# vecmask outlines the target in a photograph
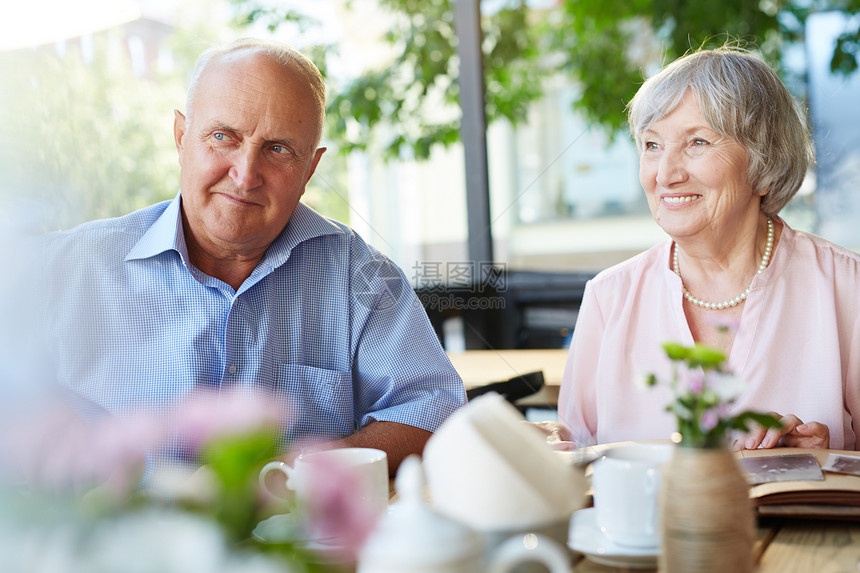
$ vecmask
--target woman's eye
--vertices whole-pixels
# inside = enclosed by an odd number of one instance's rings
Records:
[[[692,145],[695,146],[704,146],[709,144],[709,142],[705,140],[700,138],[697,138],[692,141]]]
[[[645,142],[644,147],[647,150],[655,150],[659,148],[658,144],[654,142]]]

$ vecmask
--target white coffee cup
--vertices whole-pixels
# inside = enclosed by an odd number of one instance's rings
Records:
[[[272,491],[267,485],[267,478],[272,471],[282,473],[286,488],[294,492],[297,503],[303,503],[308,499],[313,487],[315,473],[334,467],[349,472],[351,483],[360,498],[366,501],[369,507],[381,514],[387,506],[389,498],[389,486],[387,457],[385,451],[369,448],[339,448],[327,450],[321,450],[303,454],[296,458],[292,466],[280,461],[270,462],[262,468],[259,478],[261,486],[274,495],[278,496],[278,492]]]
[[[593,465],[592,482],[597,525],[609,540],[617,544],[635,547],[656,547],[660,543],[658,492],[659,494],[662,467],[671,458],[673,445],[668,444],[632,444],[609,449]]]

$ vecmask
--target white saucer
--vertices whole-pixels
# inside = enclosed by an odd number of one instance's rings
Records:
[[[325,564],[343,564],[348,562],[344,560],[343,547],[337,544],[337,539],[310,539],[304,531],[298,524],[294,515],[290,513],[274,515],[258,523],[251,535],[257,540],[264,543],[294,542],[311,551]]]
[[[641,548],[618,545],[607,538],[597,525],[595,508],[587,508],[575,512],[571,518],[568,545],[573,550],[583,554],[590,560],[600,564],[616,567],[624,567],[636,569],[643,569],[656,568],[659,548]]]
[[[275,543],[289,541],[307,541],[303,532],[296,522],[294,515],[290,513],[274,515],[258,523],[252,532],[252,536],[259,541],[265,543]]]

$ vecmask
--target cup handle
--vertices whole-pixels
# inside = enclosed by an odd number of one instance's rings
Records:
[[[503,542],[491,555],[488,573],[507,573],[522,563],[536,562],[545,565],[551,573],[569,573],[571,569],[571,561],[569,552],[553,539],[539,534],[535,534],[536,542],[532,548],[524,545],[522,536],[512,537]]]
[[[293,473],[294,473],[294,469],[283,461],[273,461],[268,463],[260,470],[259,479],[260,486],[273,495],[280,497],[282,497],[269,489],[266,483],[266,479],[271,472],[276,471],[284,474],[286,480],[285,483],[285,487],[290,490],[294,490],[295,488]]]

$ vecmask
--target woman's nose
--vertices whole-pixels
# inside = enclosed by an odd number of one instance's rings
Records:
[[[257,150],[253,148],[247,148],[237,153],[229,171],[230,176],[239,189],[246,190],[253,189],[261,185],[262,179],[259,169],[259,163],[260,159]]]
[[[670,149],[666,149],[662,154],[658,165],[656,181],[662,187],[669,187],[677,183],[685,181],[687,176],[685,157],[682,151]]]

